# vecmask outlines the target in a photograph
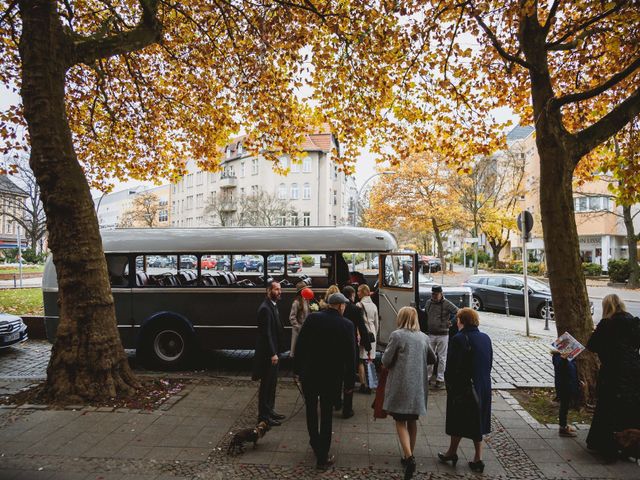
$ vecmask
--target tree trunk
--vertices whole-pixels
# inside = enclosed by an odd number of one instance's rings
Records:
[[[22,83],[21,92],[31,143],[30,165],[39,185],[49,233],[49,244],[57,272],[59,289],[60,321],[47,372],[46,394],[57,401],[72,401],[109,398],[123,392],[130,393],[139,385],[128,364],[117,329],[114,308],[96,215],[87,182],[75,154],[65,108],[65,75],[71,59],[71,41],[64,35],[54,0],[20,0],[19,4],[22,23],[22,32],[19,48],[22,65]]]
[[[504,244],[498,243],[496,243],[489,241],[489,244],[492,250],[493,255],[492,264],[494,269],[497,269],[498,265],[499,258],[499,254],[504,247]]]
[[[633,218],[631,214],[631,206],[623,206],[623,216],[627,234],[628,254],[628,259],[630,271],[630,274],[628,282],[628,288],[638,288],[640,285],[640,265],[638,264],[637,251],[638,236],[636,235],[633,222]]]
[[[438,255],[441,261],[441,268],[445,270],[444,249],[440,229],[437,223],[435,218],[432,218],[432,225],[437,244],[438,251]]]

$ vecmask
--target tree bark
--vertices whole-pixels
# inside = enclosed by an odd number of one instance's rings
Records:
[[[437,244],[438,251],[438,255],[441,261],[441,268],[443,269],[446,267],[444,257],[444,249],[440,229],[435,218],[432,218],[432,225]]]
[[[638,264],[637,251],[638,235],[636,235],[633,222],[633,218],[631,214],[631,206],[623,206],[623,216],[627,234],[628,258],[630,273],[629,279],[627,284],[628,288],[638,288],[640,285],[640,265]]]
[[[49,243],[58,277],[60,311],[60,322],[47,371],[46,394],[57,401],[102,399],[133,391],[139,384],[129,367],[116,326],[115,312],[96,214],[84,174],[76,158],[65,108],[65,74],[72,61],[73,47],[70,39],[64,34],[54,0],[21,0],[19,4],[22,28],[19,50],[22,63],[22,81],[21,92],[31,143],[30,165],[39,185],[49,233]]]
[[[489,240],[489,244],[492,250],[493,256],[492,260],[493,268],[496,269],[498,265],[497,266],[499,259],[499,254],[502,250],[504,248],[504,244],[502,243],[497,243],[490,241]]]

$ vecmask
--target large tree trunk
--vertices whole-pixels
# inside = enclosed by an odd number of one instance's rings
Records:
[[[536,133],[536,143],[540,160],[540,202],[543,234],[557,333],[568,332],[585,346],[594,329],[584,275],[579,254],[579,243],[575,219],[572,184],[574,169],[578,162],[577,146],[570,141],[570,137],[563,124],[561,110],[548,108],[554,96],[545,47],[546,35],[535,16],[523,17],[520,32],[520,41],[527,60],[532,66],[530,73],[532,102]],[[583,388],[583,402],[594,403],[598,362],[596,356],[586,350],[577,359],[578,374]]]
[[[638,288],[640,285],[640,265],[638,264],[637,251],[638,236],[636,235],[633,222],[633,218],[631,214],[631,206],[623,206],[623,216],[627,234],[628,258],[630,273],[627,288]]]
[[[489,244],[492,250],[493,256],[492,261],[492,265],[495,270],[498,266],[499,256],[500,253],[504,247],[505,243],[498,243],[490,241],[489,240]]]
[[[100,399],[114,396],[122,392],[131,392],[138,384],[128,365],[116,326],[115,313],[97,220],[86,179],[76,157],[65,109],[65,74],[70,62],[72,45],[63,33],[54,0],[19,1],[19,6],[23,25],[19,48],[22,62],[22,98],[31,141],[30,165],[39,185],[49,233],[49,244],[58,276],[60,311],[60,321],[47,372],[46,393],[52,398],[58,400]]]
[[[444,271],[446,267],[445,263],[444,254],[444,249],[443,245],[442,236],[440,229],[435,218],[432,218],[432,226],[434,231],[434,235],[437,243],[438,255],[441,261],[441,267]]]

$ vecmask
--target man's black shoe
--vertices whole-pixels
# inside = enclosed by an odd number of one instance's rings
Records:
[[[316,465],[316,469],[325,471],[332,467],[335,463],[335,457],[334,455],[330,455],[323,461],[318,461]]]
[[[342,416],[343,419],[347,419],[353,417],[354,415],[354,411],[352,410],[348,410],[350,411],[343,411]]]
[[[271,416],[272,419],[278,420],[282,420],[286,418],[286,416],[281,414],[275,413],[274,412]]]
[[[269,426],[272,427],[276,426],[280,426],[282,425],[280,421],[272,418],[271,418],[266,421]]]

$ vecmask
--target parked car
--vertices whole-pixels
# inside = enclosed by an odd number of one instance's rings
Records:
[[[510,312],[524,314],[524,279],[522,275],[510,274],[483,274],[471,276],[463,285],[471,288],[473,295],[472,303],[474,309],[479,310],[485,309],[506,312],[506,302],[508,302]],[[529,277],[528,282],[529,294],[529,309],[531,315],[545,319],[548,299],[549,311],[549,318],[553,320],[554,316],[550,287],[546,283]],[[593,303],[590,301],[591,313],[593,313]]]
[[[216,264],[216,270],[221,271],[229,271],[231,266],[231,263],[228,257],[222,257],[217,259]]]
[[[263,263],[262,259],[258,258],[234,258],[233,267],[233,271],[240,271],[247,272],[249,271],[262,272],[263,268]]]
[[[201,259],[201,269],[204,270],[208,270],[215,269],[216,267],[217,261],[215,257],[209,256],[203,256]]]
[[[181,256],[180,257],[180,268],[183,269],[195,269],[197,264],[197,259],[195,256],[191,255],[183,255]]]
[[[267,272],[280,272],[284,273],[284,255],[270,255],[267,260]]]
[[[155,268],[163,268],[170,267],[172,263],[171,259],[169,257],[163,256],[157,256],[151,260],[150,258],[149,260],[149,266]]]
[[[28,339],[27,331],[27,327],[23,322],[21,317],[4,313],[0,313],[0,348],[5,348],[22,342]]]
[[[425,255],[422,255],[419,262],[423,273],[437,272],[441,270],[442,266],[441,259],[437,257]]]
[[[287,267],[289,272],[292,273],[301,273],[302,271],[302,259],[299,257],[288,256],[287,259]]]
[[[444,297],[450,301],[459,308],[469,307],[472,306],[472,291],[470,288],[463,286],[442,286]],[[431,277],[427,277],[419,273],[419,309],[424,310],[427,300],[431,298],[431,290],[433,286],[441,284],[432,281]]]

